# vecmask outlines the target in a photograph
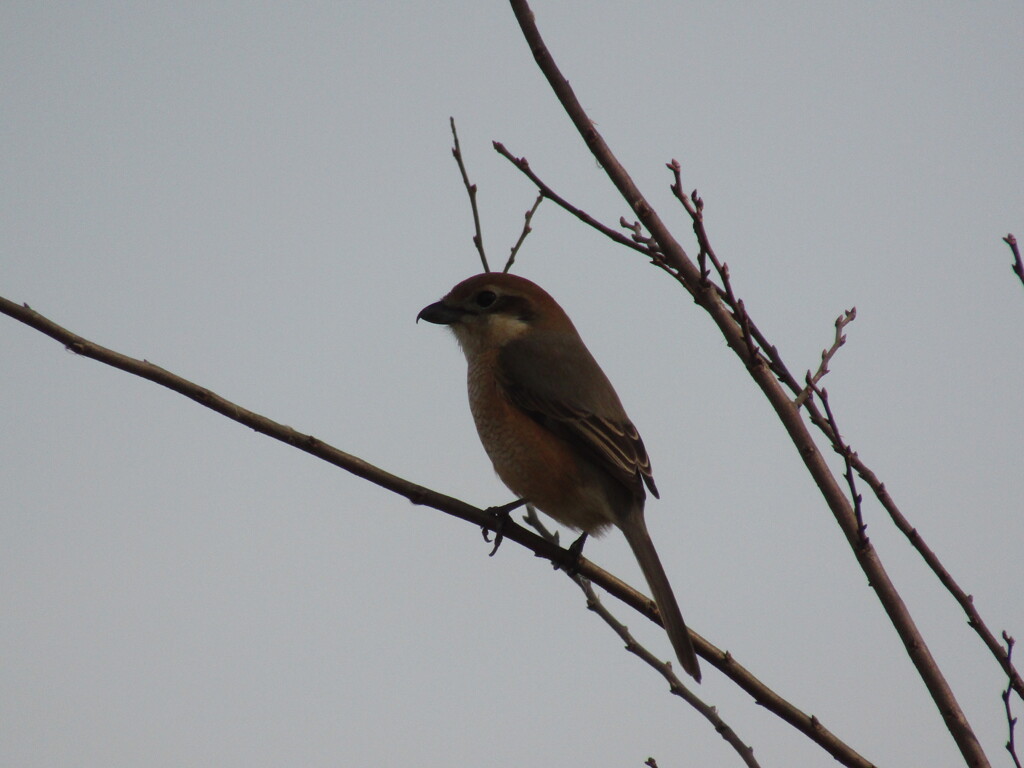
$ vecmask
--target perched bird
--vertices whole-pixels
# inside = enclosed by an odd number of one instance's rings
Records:
[[[614,525],[623,532],[647,580],[675,653],[685,671],[700,681],[700,667],[671,587],[644,522],[645,486],[658,497],[645,447],[607,377],[589,352],[566,313],[546,291],[524,278],[504,273],[484,273],[460,282],[441,300],[424,308],[416,318],[451,327],[467,359],[469,402],[480,438],[498,476],[512,492],[569,528],[595,535]]]

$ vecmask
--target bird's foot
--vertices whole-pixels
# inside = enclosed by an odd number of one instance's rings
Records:
[[[527,503],[525,499],[519,499],[512,502],[499,506],[486,508],[485,513],[496,519],[494,528],[495,536],[492,549],[488,556],[494,556],[503,540],[504,536],[504,529],[510,518],[511,512]],[[482,533],[484,540],[490,542],[488,535],[488,526],[482,527]]]
[[[567,570],[570,576],[578,575],[582,565],[582,556],[583,548],[588,537],[588,532],[583,532],[568,548],[568,552],[573,556],[574,564]]]

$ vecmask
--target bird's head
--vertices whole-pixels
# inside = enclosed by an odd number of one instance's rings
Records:
[[[451,328],[464,352],[470,358],[485,350],[502,347],[525,334],[538,331],[561,332],[576,335],[575,328],[566,314],[550,295],[529,280],[506,273],[484,273],[469,278],[456,285],[445,297],[421,310],[417,317],[432,323],[446,325]]]

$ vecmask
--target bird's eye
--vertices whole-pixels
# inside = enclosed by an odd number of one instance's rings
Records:
[[[475,303],[482,308],[486,308],[492,305],[496,301],[497,297],[493,291],[485,290],[477,294],[475,298]]]

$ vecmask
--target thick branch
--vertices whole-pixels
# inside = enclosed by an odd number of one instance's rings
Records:
[[[968,617],[968,624],[979,636],[1009,678],[1011,686],[1024,699],[1024,680],[1004,649],[975,606],[973,597],[958,584],[917,530],[903,514],[882,482],[857,453],[844,444],[827,415],[822,413],[813,399],[806,399],[811,390],[799,384],[786,365],[776,347],[768,342],[756,325],[750,322],[752,336],[766,353],[771,370],[796,397],[793,404],[805,407],[813,424],[829,441],[836,452],[845,456],[849,453],[849,462],[859,477],[866,482],[897,528],[918,552],[942,584],[957,602]],[[719,271],[728,289],[728,270],[723,264]],[[724,301],[730,302],[731,291],[720,290]],[[837,318],[837,334],[844,317]],[[838,347],[834,344],[832,349],[825,352],[828,357]]]
[[[536,26],[533,14],[526,0],[511,0],[511,5],[533,55],[556,95],[586,144],[638,218],[657,240],[667,261],[678,271],[678,279],[710,315],[776,412],[828,505],[933,699],[967,764],[971,766],[988,766],[989,762],[955,697],[873,547],[860,539],[858,523],[851,505],[814,442],[798,412],[762,357],[752,353],[746,339],[749,335],[702,278],[701,274],[607,146],[552,58]]]

